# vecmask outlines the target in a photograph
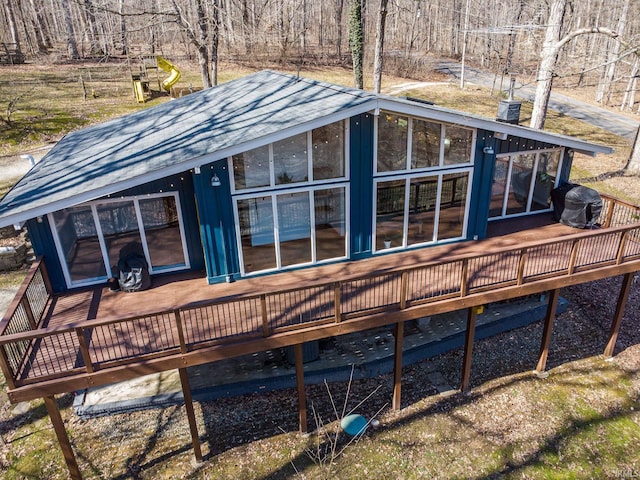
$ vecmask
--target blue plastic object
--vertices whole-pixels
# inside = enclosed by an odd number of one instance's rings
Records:
[[[356,414],[352,414],[344,417],[341,421],[341,426],[344,431],[349,435],[354,436],[363,434],[366,429],[367,425],[367,420],[362,415]]]

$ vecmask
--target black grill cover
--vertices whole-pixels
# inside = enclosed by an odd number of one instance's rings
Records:
[[[554,217],[561,223],[572,227],[581,228],[593,228],[596,224],[601,212],[603,206],[601,197],[597,191],[593,189],[579,185],[571,184],[565,184],[552,191],[552,199],[554,207]]]

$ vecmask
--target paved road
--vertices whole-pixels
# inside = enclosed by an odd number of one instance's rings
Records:
[[[553,92],[549,104],[549,108],[627,138],[633,140],[640,124],[639,121],[617,113]],[[491,88],[494,81],[494,75],[474,68],[465,67],[465,80],[478,85]],[[437,70],[459,79],[461,74],[461,64],[454,61],[440,61]],[[516,81],[515,90],[516,97],[532,102],[535,95],[535,85],[524,85]],[[503,88],[507,89],[509,85],[509,80],[505,79]]]

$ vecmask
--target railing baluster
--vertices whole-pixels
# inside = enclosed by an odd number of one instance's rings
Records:
[[[406,270],[402,272],[401,281],[400,304],[400,309],[404,310],[406,307],[407,296],[408,286],[408,271]]]
[[[468,282],[468,269],[469,259],[465,258],[462,263],[460,283],[460,296],[464,298],[467,294]]]
[[[525,265],[527,257],[527,253],[528,249],[526,248],[522,248],[520,252],[519,262],[518,266],[517,275],[517,285],[521,285],[523,284],[524,276]]]
[[[78,340],[82,357],[85,364],[85,367],[88,373],[93,373],[94,371],[93,364],[91,359],[86,341],[85,332],[84,328],[78,326],[75,330]]]
[[[622,235],[618,246],[616,261],[616,265],[620,265],[623,261],[624,257],[624,249],[625,249],[629,234],[629,231],[625,231]]]
[[[180,350],[183,354],[187,353],[187,348],[185,338],[181,313],[179,309],[174,309],[174,316],[179,339],[180,346]]]
[[[266,298],[266,294],[260,295],[261,311],[262,322],[263,336],[268,337],[270,333],[268,314]]]
[[[336,323],[340,323],[342,314],[341,311],[341,282],[334,282],[334,305],[335,311],[334,318]]]

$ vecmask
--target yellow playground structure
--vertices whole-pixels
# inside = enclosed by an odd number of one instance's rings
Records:
[[[156,79],[158,83],[158,91],[163,91],[170,92],[172,86],[176,84],[181,79],[181,72],[176,66],[161,56],[144,56],[142,64],[138,73],[131,73],[132,77],[133,89],[134,96],[138,103],[144,103],[146,98],[152,94],[150,86],[149,71],[156,70]],[[162,70],[170,74],[161,83],[158,70]]]

